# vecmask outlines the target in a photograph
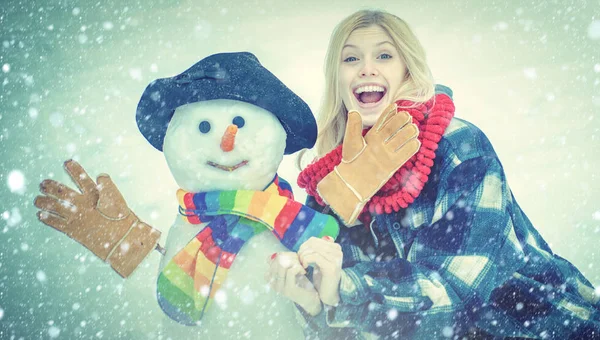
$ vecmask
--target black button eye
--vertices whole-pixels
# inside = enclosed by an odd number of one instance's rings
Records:
[[[242,128],[245,124],[245,119],[240,116],[236,116],[233,120],[233,124],[237,126],[238,128]]]
[[[210,131],[211,127],[210,123],[207,121],[203,121],[199,124],[199,128],[200,132],[204,133],[208,133]]]

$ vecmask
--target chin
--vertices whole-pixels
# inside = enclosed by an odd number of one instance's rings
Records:
[[[360,111],[363,124],[363,127],[372,127],[376,123],[380,116],[383,110],[382,108],[381,111],[378,107],[376,110],[369,109],[369,110],[364,112],[364,113]]]
[[[363,122],[363,128],[369,128],[376,124],[376,120],[374,119],[364,119]]]
[[[355,110],[359,112],[361,116],[363,124],[363,127],[372,127],[377,121],[380,116],[390,103],[386,103],[385,104],[383,100],[376,105],[377,106],[367,108],[363,108],[358,102],[354,103]]]

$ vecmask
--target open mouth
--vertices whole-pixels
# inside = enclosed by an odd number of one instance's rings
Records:
[[[387,89],[383,86],[375,84],[369,84],[365,85],[361,85],[357,87],[353,91],[353,93],[356,98],[361,106],[366,107],[375,106],[380,102],[387,92]]]
[[[245,160],[233,166],[227,166],[218,164],[214,162],[208,161],[207,164],[211,166],[219,169],[225,171],[231,172],[235,170],[248,164],[248,162],[249,161]]]

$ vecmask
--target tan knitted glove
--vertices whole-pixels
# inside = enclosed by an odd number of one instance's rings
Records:
[[[40,185],[40,190],[45,196],[41,195],[36,197],[34,203],[40,210],[37,214],[40,221],[60,231],[86,247],[103,260],[110,264],[113,269],[124,278],[128,277],[145,257],[155,248],[162,233],[143,222],[130,210],[118,189],[109,176],[104,174],[97,177],[96,184],[76,161],[70,160],[64,163],[64,168],[80,189],[81,193],[73,190],[61,183],[48,179],[44,180]]]
[[[417,126],[411,122],[411,117],[406,111],[397,112],[397,107],[394,102],[383,112],[376,123],[363,138],[362,133],[362,120],[360,114],[356,111],[349,111],[348,119],[343,142],[341,163],[330,173],[317,184],[317,191],[322,198],[347,225],[354,223],[365,205],[369,200],[391,177],[399,168],[418,152],[420,145]]]

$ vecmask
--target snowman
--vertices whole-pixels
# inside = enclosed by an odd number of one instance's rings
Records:
[[[339,228],[334,217],[318,213],[293,200],[290,185],[276,174],[284,155],[313,146],[316,138],[316,123],[308,106],[263,66],[253,54],[243,52],[215,54],[200,61],[179,75],[154,81],[146,89],[139,103],[136,116],[139,129],[152,146],[163,152],[170,170],[180,188],[176,195],[179,202],[178,216],[169,231],[165,247],[159,245],[160,232],[142,221],[132,212],[108,175],[100,175],[95,183],[75,161],[65,161],[65,168],[79,188],[81,193],[53,180],[44,180],[40,186],[42,194],[35,199],[40,221],[68,235],[105,261],[124,278],[128,277],[154,248],[163,254],[157,281],[157,301],[166,315],[164,325],[165,335],[180,333],[183,326],[198,326],[193,330],[202,337],[303,339],[302,325],[298,321],[296,308],[291,301],[270,290],[263,277],[267,267],[266,260],[270,254],[288,250],[295,251],[310,237],[337,236]]]

